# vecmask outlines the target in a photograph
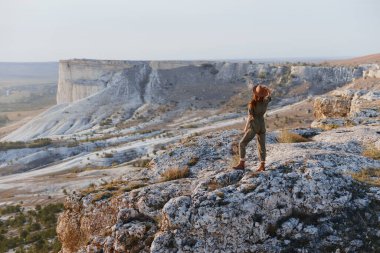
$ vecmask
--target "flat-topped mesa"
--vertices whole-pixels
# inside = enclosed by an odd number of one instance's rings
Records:
[[[141,98],[145,101],[152,97],[150,91],[166,96],[167,92],[163,94],[162,91],[174,88],[166,86],[186,86],[193,85],[188,89],[194,88],[195,94],[199,91],[196,86],[199,85],[205,89],[212,84],[223,82],[234,82],[248,72],[248,63],[230,63],[195,61],[127,61],[105,60],[64,60],[60,61],[59,70],[59,77],[57,99],[57,104],[70,103],[82,99],[98,92],[110,86],[119,86],[118,92],[122,89],[129,94],[135,90],[140,93]],[[115,96],[124,95],[116,92]],[[144,98],[145,94],[149,97]]]
[[[195,61],[138,61],[74,59],[72,60],[61,60],[59,66],[59,77],[57,99],[57,104],[70,103],[82,99],[98,92],[113,84],[131,87],[137,85],[141,87],[144,83],[153,82],[151,86],[157,87],[166,83],[171,83],[177,86],[181,86],[190,84],[196,89],[197,84],[201,84],[203,89],[213,83],[244,81],[244,76],[249,76],[256,82],[286,82],[295,84],[304,82],[321,83],[324,85],[333,87],[350,81],[356,77],[362,77],[364,68],[336,67],[302,66],[283,66],[267,64],[260,64],[247,62]],[[127,83],[121,77],[126,74],[134,76]],[[136,69],[137,73],[131,70]]]

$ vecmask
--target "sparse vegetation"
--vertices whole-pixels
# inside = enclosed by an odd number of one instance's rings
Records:
[[[3,217],[0,223],[0,252],[7,252],[13,249],[14,252],[37,253],[58,252],[62,246],[56,236],[57,215],[64,210],[62,202],[57,204],[51,204],[44,206],[37,205],[34,209],[26,210],[19,205],[15,206],[7,206],[0,209],[0,213],[3,215],[7,214],[9,217]]]
[[[376,186],[380,186],[380,169],[370,168],[365,168],[360,171],[355,173],[351,173],[352,178],[360,182]]]
[[[111,123],[113,123],[111,118],[108,118],[103,120],[98,124],[101,126],[108,126],[113,124]]]
[[[208,183],[207,188],[209,191],[213,191],[215,190],[223,187],[223,185],[214,180],[212,180]]]
[[[113,194],[109,191],[105,191],[107,192],[99,192],[95,194],[93,198],[93,202],[99,201],[102,200],[107,199],[113,196]]]
[[[180,129],[187,128],[195,128],[199,127],[195,124],[188,124],[186,125],[180,126]]]
[[[114,196],[117,196],[125,192],[126,192],[146,186],[146,184],[141,181],[133,181],[129,182],[125,180],[119,179],[108,182],[104,180],[101,185],[90,184],[87,188],[81,190],[81,192],[80,192],[82,196],[86,196],[90,194],[93,194],[93,200],[94,202],[110,198]]]
[[[146,186],[147,185],[143,183],[138,181],[133,181],[129,183],[128,184],[126,188],[124,188],[125,193],[126,192],[128,192],[133,190],[136,189]]]
[[[138,160],[137,160],[133,162],[132,161],[132,166],[137,167],[149,168],[149,166],[151,159],[140,159]]]
[[[330,130],[335,129],[339,127],[339,125],[335,124],[327,124],[323,126],[323,129],[326,130]]]
[[[18,149],[27,148],[37,148],[47,146],[51,144],[52,144],[52,140],[48,138],[40,138],[42,139],[38,139],[28,142],[19,141],[13,142],[0,142],[0,150]]]
[[[224,198],[224,192],[221,191],[217,191],[215,194],[220,198]]]
[[[191,158],[188,162],[187,164],[188,166],[192,166],[196,165],[199,160],[199,158],[194,156],[192,157]]]
[[[90,183],[87,188],[82,189],[80,192],[83,196],[85,196],[91,193],[97,192],[99,190],[95,187],[97,186],[93,183]]]
[[[111,153],[104,153],[103,156],[105,158],[113,158],[113,154]]]
[[[260,79],[265,79],[266,77],[266,72],[260,72],[258,76]]]
[[[363,155],[370,158],[377,160],[380,160],[380,149],[376,148],[377,147],[373,144],[371,145],[366,146],[366,147],[363,151]]]
[[[244,185],[246,186],[242,188],[242,192],[245,194],[249,193],[253,191],[257,188],[257,185],[253,184],[248,184],[250,185]]]
[[[68,146],[70,148],[79,146],[79,142],[76,140],[71,140],[73,141],[69,141],[67,144],[67,148]]]
[[[306,142],[311,141],[311,140],[302,136],[298,134],[294,133],[284,130],[283,131],[282,130],[277,138],[277,141],[281,143],[291,143]]]
[[[190,174],[190,169],[187,167],[183,167],[185,168],[171,168],[167,170],[161,174],[161,181],[169,181],[188,177]]]

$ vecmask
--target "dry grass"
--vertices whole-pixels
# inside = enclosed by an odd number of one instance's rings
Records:
[[[283,130],[283,132],[282,130],[277,138],[277,141],[281,143],[290,143],[307,142],[311,140],[309,139],[304,137],[298,134]]]
[[[376,148],[375,145],[371,144],[373,145],[368,145],[364,150],[362,154],[364,154],[362,155],[376,160],[380,160],[380,149]]]
[[[339,125],[335,124],[325,124],[327,125],[323,125],[322,129],[324,130],[328,130],[326,131],[334,129],[339,128]]]
[[[114,195],[110,192],[98,192],[100,193],[96,193],[93,197],[93,200],[92,201],[94,202],[102,200],[107,199],[113,196]]]
[[[245,194],[249,193],[253,191],[257,188],[257,185],[253,184],[247,184],[249,185],[244,185],[244,187],[242,187],[242,192]]]
[[[85,188],[80,190],[81,195],[86,196],[91,193],[99,192],[98,191],[97,186],[93,183],[92,183],[87,187]]]
[[[222,191],[218,191],[215,193],[218,197],[223,198],[224,198],[224,193]]]
[[[360,182],[361,182],[372,185],[379,186],[380,186],[380,169],[370,168],[365,168],[367,169],[363,169],[360,171],[355,173],[351,173],[352,178]]]
[[[133,181],[129,183],[126,188],[122,189],[125,191],[123,192],[128,192],[133,190],[136,189],[146,186],[147,185],[143,183],[138,181]]]
[[[149,168],[150,168],[150,165],[151,159],[140,159],[132,162],[132,166],[136,167]]]
[[[213,191],[220,188],[224,187],[224,185],[217,182],[218,181],[212,180],[208,183],[207,188],[208,191]]]
[[[197,157],[192,157],[187,164],[188,166],[192,166],[196,165],[199,160],[199,158]]]
[[[174,180],[188,177],[190,174],[190,169],[187,167],[181,169],[179,168],[172,168],[167,170],[163,173],[161,175],[161,180],[162,182]]]

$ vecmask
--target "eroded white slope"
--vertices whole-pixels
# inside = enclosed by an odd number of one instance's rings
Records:
[[[149,62],[115,61],[79,60],[60,61],[60,68],[57,99],[58,105],[39,115],[25,125],[0,140],[3,141],[24,141],[37,138],[71,134],[93,128],[102,121],[112,117],[112,123],[122,122],[129,119],[136,109],[146,104],[160,105],[174,104],[178,111],[184,110],[191,106],[199,108],[216,108],[223,102],[227,101],[239,90],[246,87],[245,79],[248,75],[256,83],[270,83],[274,85],[286,82],[286,86],[278,86],[282,89],[311,83],[311,87],[299,94],[299,100],[310,94],[317,94],[348,82],[354,78],[362,75],[362,68],[297,66],[282,66],[241,62]],[[287,96],[285,91],[283,97],[294,100],[294,95]]]

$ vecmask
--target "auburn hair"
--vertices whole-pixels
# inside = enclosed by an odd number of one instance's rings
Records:
[[[252,90],[252,98],[250,102],[248,104],[248,109],[253,110],[255,107],[258,101],[263,101],[263,97],[260,97],[256,95],[255,91],[257,87],[257,85],[255,85]]]

